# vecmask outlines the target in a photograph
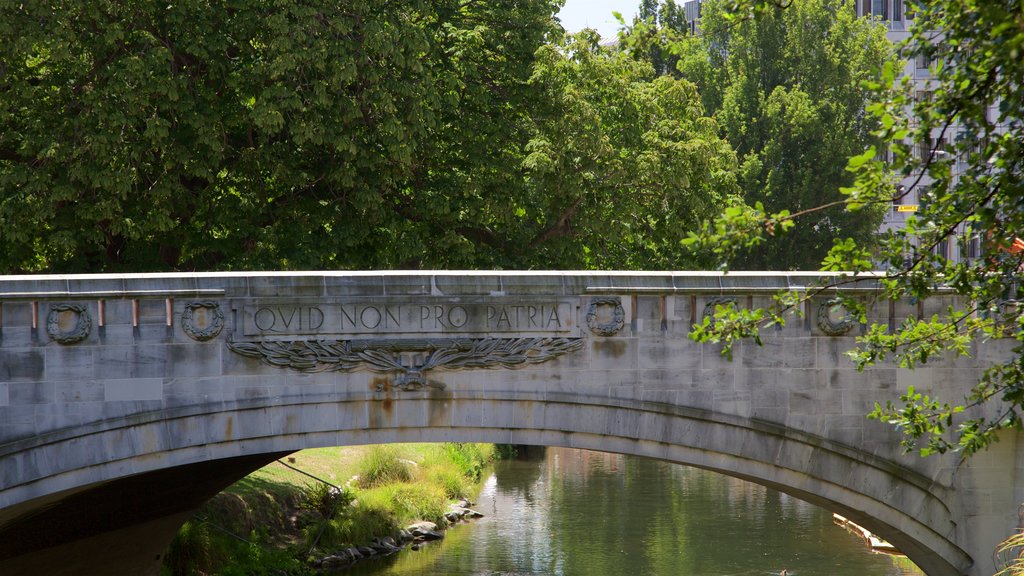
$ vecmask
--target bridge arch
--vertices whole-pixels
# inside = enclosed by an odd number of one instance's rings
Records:
[[[24,529],[18,522],[68,495],[128,478],[204,463],[250,461],[253,470],[265,462],[261,455],[275,456],[304,448],[402,442],[487,442],[572,447],[648,457],[707,469],[774,488],[848,517],[894,544],[930,575],[963,574],[972,561],[948,536],[956,532],[947,492],[920,475],[864,451],[765,422],[740,419],[699,409],[626,399],[584,398],[569,394],[552,394],[540,401],[532,398],[455,396],[427,390],[420,396],[355,395],[349,398],[306,398],[294,403],[269,399],[221,406],[216,410],[185,409],[140,415],[22,442],[15,461],[47,463],[37,480],[5,489],[0,495],[13,529]],[[233,481],[251,470],[233,468],[226,481]],[[80,458],[55,458],[56,454],[80,453]],[[106,461],[97,461],[95,454],[108,454]],[[165,488],[155,482],[153,491]]]

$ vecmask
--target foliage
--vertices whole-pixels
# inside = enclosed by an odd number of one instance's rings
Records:
[[[995,554],[998,566],[1002,566],[1002,569],[994,576],[1019,576],[1024,575],[1024,531],[1019,531],[1000,544]]]
[[[303,562],[322,551],[367,544],[375,538],[394,535],[400,527],[424,518],[442,525],[450,501],[471,496],[479,484],[483,467],[493,458],[493,445],[461,443],[457,444],[418,444],[314,449],[295,453],[291,467],[274,463],[246,477],[207,503],[196,518],[185,525],[175,542],[175,549],[165,555],[164,573],[171,575],[171,561],[176,558],[175,573],[242,574],[283,574],[304,575],[310,573]],[[373,470],[377,480],[373,488],[346,485],[341,490],[322,480],[311,484],[308,477],[295,469],[329,479],[351,478],[355,472]],[[196,564],[196,558],[203,559],[204,564]]]
[[[447,523],[444,515],[448,508],[449,499],[442,487],[418,482],[413,483],[395,483],[383,485],[360,493],[359,506],[389,510],[397,522],[404,525],[417,520],[427,520],[443,526]]]
[[[387,502],[379,502],[371,500],[351,507],[342,516],[332,519],[322,519],[303,528],[304,541],[309,549],[329,550],[348,546],[363,545],[378,537],[394,534],[400,525],[398,518]]]
[[[305,492],[305,498],[302,505],[303,508],[314,511],[324,518],[329,520],[334,518],[351,504],[356,497],[348,487],[340,489],[322,482],[317,482],[308,486]]]
[[[448,498],[452,500],[471,496],[471,492],[481,479],[483,471],[496,456],[496,446],[489,444],[467,443],[447,443],[432,446],[434,449],[426,453],[420,465],[421,475],[426,478],[433,484],[442,487]]]
[[[359,464],[358,483],[359,488],[372,488],[395,482],[410,482],[413,478],[412,466],[410,462],[402,459],[397,449],[390,445],[373,446]]]
[[[842,202],[850,212],[918,199],[919,210],[903,230],[888,235],[874,259],[886,269],[880,281],[885,299],[924,299],[941,289],[957,293],[963,305],[939,317],[910,321],[893,331],[874,325],[850,354],[860,368],[885,360],[910,368],[940,355],[973,353],[975,343],[1014,340],[1012,359],[991,366],[960,404],[938,399],[922,390],[909,390],[897,401],[880,402],[872,416],[895,425],[906,434],[905,447],[926,454],[959,451],[965,458],[997,440],[999,430],[1020,426],[1024,401],[1024,323],[1017,291],[1024,272],[1024,252],[1011,248],[1024,229],[1024,113],[1024,11],[1019,0],[976,2],[972,0],[929,0],[907,4],[910,39],[900,49],[906,60],[932,62],[929,92],[916,95],[910,79],[898,80],[895,66],[886,64],[879,79],[863,82],[875,95],[867,110],[878,122],[876,134],[889,154],[880,156],[873,147],[851,157],[846,165],[856,181],[842,190]],[[814,207],[788,214],[749,210],[722,229],[708,227],[695,245],[750,244],[755,237],[777,229],[779,220],[795,220],[802,229],[820,209]],[[760,0],[732,2],[733,11],[722,16],[732,27],[778,18],[774,5]],[[867,271],[866,251],[846,241],[835,244],[826,260],[829,270]],[[748,324],[722,322],[723,332],[706,331],[698,336],[705,341],[729,341],[756,330],[763,318],[750,318]],[[943,247],[955,242],[964,252],[971,242],[980,245],[981,257],[952,261]],[[770,319],[794,308],[788,301],[763,316]],[[845,302],[864,320],[863,308],[848,298]],[[718,247],[718,254],[728,254],[728,248]],[[835,283],[849,282],[842,274]]]
[[[440,487],[448,500],[453,500],[470,497],[473,486],[472,482],[465,476],[456,469],[452,467],[436,467],[425,470],[425,477],[433,484]]]
[[[789,215],[841,200],[840,187],[850,186],[854,176],[845,170],[846,160],[878,140],[871,132],[878,120],[864,112],[870,94],[860,82],[875,78],[884,64],[893,59],[893,49],[885,37],[884,27],[855,16],[850,0],[793,0],[785,10],[767,12],[758,19],[731,21],[728,0],[703,1],[699,35],[688,36],[674,45],[681,76],[696,82],[707,111],[713,114],[739,157],[739,183],[744,204],[763,206],[762,213],[778,213],[784,222]],[[828,252],[835,238],[851,238],[863,245],[871,243],[882,217],[882,209],[876,205],[853,214],[836,205],[805,215],[802,225],[785,234],[770,227],[749,243],[736,243],[725,264],[737,269],[815,269]]]
[[[286,551],[265,546],[255,534],[250,535],[248,543],[229,540],[225,541],[231,549],[229,552],[231,561],[223,566],[214,573],[218,576],[312,576],[315,572]]]
[[[518,453],[518,447],[514,444],[496,444],[494,447],[494,458],[500,460],[507,460],[515,458]]]
[[[564,44],[545,45],[537,52],[537,62],[530,83],[544,105],[533,112],[533,132],[523,160],[527,196],[512,203],[512,212],[519,215],[520,242],[534,257],[561,268],[675,269],[696,262],[678,242],[729,193],[735,191],[735,157],[727,142],[718,136],[718,125],[705,115],[693,83],[654,74],[650,64],[632,58],[620,50],[600,47],[596,33],[586,31],[567,38]]]
[[[98,2],[5,3],[0,11],[0,176],[0,271],[7,273],[243,269],[678,267],[693,260],[677,246],[680,232],[707,214],[733,179],[734,156],[702,113],[691,84],[653,79],[650,68],[597,47],[594,36],[566,39],[553,17],[559,1],[398,0],[394,2],[303,0],[236,0],[226,7],[194,0],[165,4]]]
[[[169,576],[191,576],[207,572],[211,566],[213,553],[211,540],[208,527],[204,522],[187,521],[179,530],[172,541],[162,562]]]
[[[667,75],[679,78],[680,74],[678,67],[679,57],[675,44],[683,39],[688,31],[687,24],[682,6],[676,4],[674,0],[665,0],[661,2],[654,0],[642,0],[636,17],[629,27],[620,14],[615,14],[622,28],[618,38],[620,48],[634,57],[649,62],[657,75]]]
[[[478,482],[484,469],[492,458],[493,446],[473,443],[444,443],[444,447],[449,461],[456,466],[461,475],[473,482]]]

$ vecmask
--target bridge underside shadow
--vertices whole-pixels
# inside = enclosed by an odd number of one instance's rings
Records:
[[[72,430],[24,441],[14,458],[41,467],[37,479],[0,491],[0,574],[157,574],[160,557],[177,527],[199,506],[227,485],[284,454],[305,448],[401,442],[486,442],[581,448],[648,457],[712,470],[774,488],[852,519],[895,545],[930,576],[956,576],[968,572],[972,561],[954,542],[955,525],[941,488],[914,473],[869,453],[773,424],[652,402],[550,395],[544,401],[488,397],[452,397],[425,390],[422,396],[393,399],[367,398],[291,404],[237,403],[215,412],[165,411],[104,424],[102,429]],[[118,455],[97,461],[96,454]]]
[[[160,563],[170,541],[178,529],[203,503],[240,478],[284,454],[257,454],[197,463],[143,473],[109,481],[26,503],[4,511],[6,517],[15,517],[0,528],[0,573],[7,575],[76,575],[159,574]]]

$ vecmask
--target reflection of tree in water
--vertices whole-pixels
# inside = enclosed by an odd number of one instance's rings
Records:
[[[817,574],[893,576],[905,573],[884,558],[870,555],[861,541],[831,524],[831,516],[823,510],[785,494],[758,485],[701,470],[638,457],[550,448],[544,460],[517,460],[496,462],[495,475],[485,487],[478,502],[487,519],[454,530],[434,555],[427,551],[408,555],[409,569],[404,560],[376,574],[394,576],[474,575],[487,574],[571,576],[676,575],[769,576],[785,568],[795,576],[812,576]]]
[[[759,485],[707,471],[643,458],[563,450],[549,452],[548,465],[551,499],[551,528],[566,545],[559,549],[565,574],[726,574],[763,575],[789,566],[792,573],[819,573],[823,566],[838,566],[836,552],[854,549],[861,544],[832,525],[830,513],[793,497]],[[852,560],[858,566],[846,566],[852,573],[895,574],[886,559],[866,555]]]
[[[517,453],[514,458],[497,462],[494,469],[497,490],[513,494],[518,494],[532,502],[532,493],[535,485],[543,472],[542,464],[545,458],[546,447],[522,446],[517,448]]]

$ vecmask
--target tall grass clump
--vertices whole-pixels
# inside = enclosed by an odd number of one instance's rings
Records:
[[[997,548],[995,558],[997,565],[1001,570],[994,576],[1024,576],[1024,531],[1019,531],[1003,541]]]
[[[474,483],[479,481],[483,470],[493,457],[493,445],[470,443],[447,443],[443,445],[449,459],[459,470],[464,476]]]
[[[420,520],[427,520],[442,525],[446,523],[444,515],[448,508],[448,498],[444,490],[437,486],[424,483],[395,483],[364,491],[360,493],[359,506],[382,509],[391,511],[400,523],[404,523]]]
[[[192,576],[205,573],[211,568],[213,559],[212,544],[208,526],[204,523],[189,520],[183,524],[172,541],[163,561],[165,567],[169,576]]]
[[[395,482],[410,482],[413,477],[412,468],[408,462],[400,458],[397,448],[386,446],[373,446],[358,465],[358,486],[365,489],[372,488]]]
[[[461,471],[451,466],[435,466],[428,469],[425,473],[428,482],[441,488],[449,500],[455,500],[469,497],[473,486],[469,479],[464,476]]]

